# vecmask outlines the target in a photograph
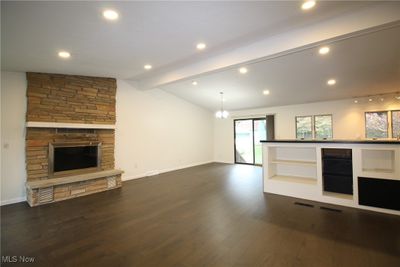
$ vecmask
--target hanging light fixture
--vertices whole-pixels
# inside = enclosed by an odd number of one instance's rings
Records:
[[[224,102],[223,96],[223,92],[220,92],[221,98],[221,108],[220,110],[216,112],[215,116],[220,119],[224,119],[228,118],[229,114],[229,112],[225,110],[224,111],[223,104],[223,100]]]

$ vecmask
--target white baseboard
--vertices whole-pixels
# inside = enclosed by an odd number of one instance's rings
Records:
[[[153,170],[153,171],[146,172],[146,175],[144,176],[152,176],[160,174],[161,173],[157,170]]]
[[[218,163],[230,164],[234,164],[234,162],[228,161],[219,161],[217,160],[213,162]]]
[[[215,161],[206,161],[204,162],[200,162],[186,165],[182,165],[177,167],[169,168],[161,170],[157,170],[149,171],[148,172],[137,175],[131,176],[124,176],[122,177],[122,181],[126,181],[136,179],[142,178],[150,176],[157,175],[163,173],[174,171],[178,170],[192,167],[206,164],[214,162]]]
[[[24,197],[19,197],[6,200],[2,200],[0,205],[3,206],[5,205],[17,203],[26,201],[26,196],[22,196]]]
[[[126,176],[122,175],[122,181],[126,181],[131,180],[138,179],[146,177],[146,175],[144,174],[140,174],[138,175],[130,176]]]

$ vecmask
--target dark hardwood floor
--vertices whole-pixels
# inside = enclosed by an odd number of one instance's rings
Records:
[[[262,193],[262,168],[242,165],[209,164],[150,177],[124,182],[123,188],[31,209],[25,202],[1,207],[1,255],[35,257],[35,262],[29,266],[219,266],[316,266],[320,267],[339,266],[378,266],[400,266],[400,217],[334,206],[341,212],[320,209],[323,204],[303,201],[315,205],[311,207],[296,204],[297,199]],[[21,263],[16,263],[9,266],[16,266]]]

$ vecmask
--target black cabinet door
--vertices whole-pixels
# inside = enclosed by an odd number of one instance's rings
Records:
[[[345,194],[353,194],[353,185],[352,176],[331,175],[324,175],[324,184],[323,182],[324,191],[331,192],[333,192]]]
[[[359,203],[361,205],[383,208],[396,210],[400,210],[400,181],[396,180],[370,178],[358,177]]]
[[[348,176],[352,176],[353,172],[352,167],[352,160],[342,159],[325,158],[324,160],[323,158],[323,173],[326,174],[343,175]]]
[[[331,192],[353,195],[353,177],[352,154],[352,150],[350,149],[322,148],[322,163],[323,185],[324,191]]]

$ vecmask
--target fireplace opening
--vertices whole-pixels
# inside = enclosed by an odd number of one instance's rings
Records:
[[[78,172],[85,172],[99,170],[100,168],[101,143],[97,142],[86,142],[84,143],[75,144],[67,143],[53,143],[49,145],[49,175],[54,176]]]

